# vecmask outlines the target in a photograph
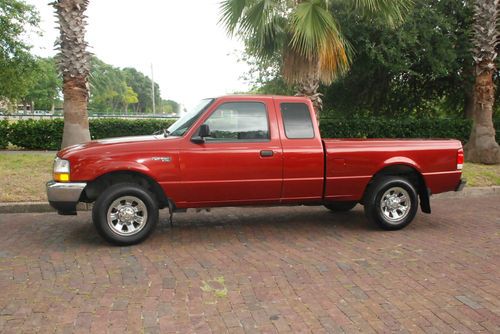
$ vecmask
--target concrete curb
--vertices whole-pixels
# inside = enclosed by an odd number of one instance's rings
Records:
[[[434,199],[460,198],[469,197],[474,197],[490,195],[500,195],[500,186],[492,186],[488,187],[466,187],[460,192],[448,192],[435,195],[431,196],[431,200]]]
[[[37,213],[54,212],[55,210],[46,202],[15,202],[11,203],[0,203],[0,214],[15,213]],[[466,187],[460,192],[450,192],[438,194],[431,197],[431,201],[434,199],[450,199],[457,198],[474,197],[490,195],[500,195],[500,186],[493,186],[489,187]],[[79,203],[77,207],[77,211],[88,211],[92,209],[92,204]]]
[[[14,202],[12,203],[0,203],[0,214],[15,213],[37,213],[56,212],[47,202]],[[92,209],[92,204],[82,203],[77,204],[77,211],[88,211]]]

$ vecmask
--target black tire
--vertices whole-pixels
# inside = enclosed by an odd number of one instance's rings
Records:
[[[153,231],[156,226],[159,219],[159,210],[157,202],[154,195],[143,187],[133,183],[119,183],[107,188],[97,199],[94,205],[92,213],[93,222],[99,234],[108,242],[118,245],[131,245],[139,243],[147,238]],[[116,209],[110,209],[111,205],[117,205],[119,199],[125,199],[120,203],[124,207],[134,210],[138,210],[132,219],[140,219],[140,215],[147,218],[139,224],[136,221],[124,223],[120,226],[121,219],[110,220],[108,225],[108,209],[112,214],[114,210],[118,216]],[[134,198],[139,201],[133,201]],[[119,228],[123,225],[123,229]],[[128,233],[130,235],[122,235]],[[127,225],[132,227],[124,226]],[[137,229],[137,231],[132,230]]]
[[[388,176],[377,178],[369,187],[364,202],[364,206],[365,214],[369,220],[386,230],[398,230],[404,228],[413,221],[418,209],[418,196],[414,185],[408,180],[402,177],[396,176]],[[408,207],[405,211],[394,207]],[[384,204],[381,203],[383,195],[386,194]],[[407,202],[401,200],[407,196]]]
[[[334,212],[344,212],[349,211],[354,208],[357,204],[357,202],[347,201],[339,201],[335,202],[329,202],[323,205],[326,207],[326,208]]]

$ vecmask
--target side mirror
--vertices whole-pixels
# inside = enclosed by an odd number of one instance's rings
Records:
[[[199,135],[202,138],[209,137],[210,135],[210,129],[208,124],[202,124],[200,127],[198,136]]]
[[[193,136],[191,139],[191,141],[197,144],[200,144],[205,143],[205,138],[210,136],[210,129],[208,124],[202,124],[199,129],[198,134],[197,136]]]

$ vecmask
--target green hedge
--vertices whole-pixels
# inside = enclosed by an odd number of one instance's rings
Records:
[[[416,119],[412,118],[404,119],[370,118],[338,118],[334,119],[321,119],[321,128],[322,136],[329,138],[453,138],[458,139],[465,143],[470,135],[471,121],[462,119],[446,119],[442,118],[430,119],[426,118]],[[26,149],[55,150],[60,148],[63,129],[63,119],[53,119],[51,120],[23,120],[15,122],[0,121],[0,148],[6,147],[8,142]],[[173,120],[159,120],[155,119],[139,120],[109,119],[91,119],[90,124],[90,131],[93,139],[151,134],[156,131],[165,128],[172,124]],[[497,140],[500,140],[500,119],[496,119]]]
[[[8,138],[9,136],[9,125],[7,120],[0,120],[0,149],[6,148],[8,144],[9,140]]]
[[[151,134],[159,130],[169,127],[175,120],[170,119],[166,120],[151,119],[143,120],[109,119],[92,119],[90,122],[90,132],[93,139],[109,138],[114,137],[129,136],[146,135]]]
[[[21,120],[10,124],[9,142],[13,145],[27,149],[40,150],[59,150],[62,139],[63,128],[64,124],[62,119],[54,119],[52,120]]]
[[[64,124],[62,119],[53,119],[51,120],[21,120],[10,124],[9,128],[8,141],[14,145],[20,147],[27,149],[40,150],[59,150],[61,142]],[[167,127],[175,121],[173,120],[135,120],[113,119],[90,119],[89,124],[92,139],[97,139],[124,136],[147,135]]]
[[[322,119],[320,124],[322,136],[332,138],[451,138],[458,139],[465,143],[469,138],[472,122],[466,119],[449,118],[422,118],[418,119],[414,118],[401,119],[381,118],[351,118],[349,119]],[[497,121],[497,129],[499,128],[500,122]]]

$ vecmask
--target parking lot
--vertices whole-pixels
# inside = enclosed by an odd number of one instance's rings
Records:
[[[95,232],[88,211],[75,217],[59,216],[55,214],[0,214],[0,333],[42,332],[130,332],[263,333],[420,332],[441,333],[500,332],[500,196],[433,200],[433,215],[419,213],[412,225],[402,231],[384,232],[367,223],[360,205],[350,213],[334,214],[321,207],[227,208],[197,213],[193,211],[176,215],[174,228],[168,226],[166,213],[162,212],[162,224],[145,243],[131,247],[114,247],[103,242]]]

